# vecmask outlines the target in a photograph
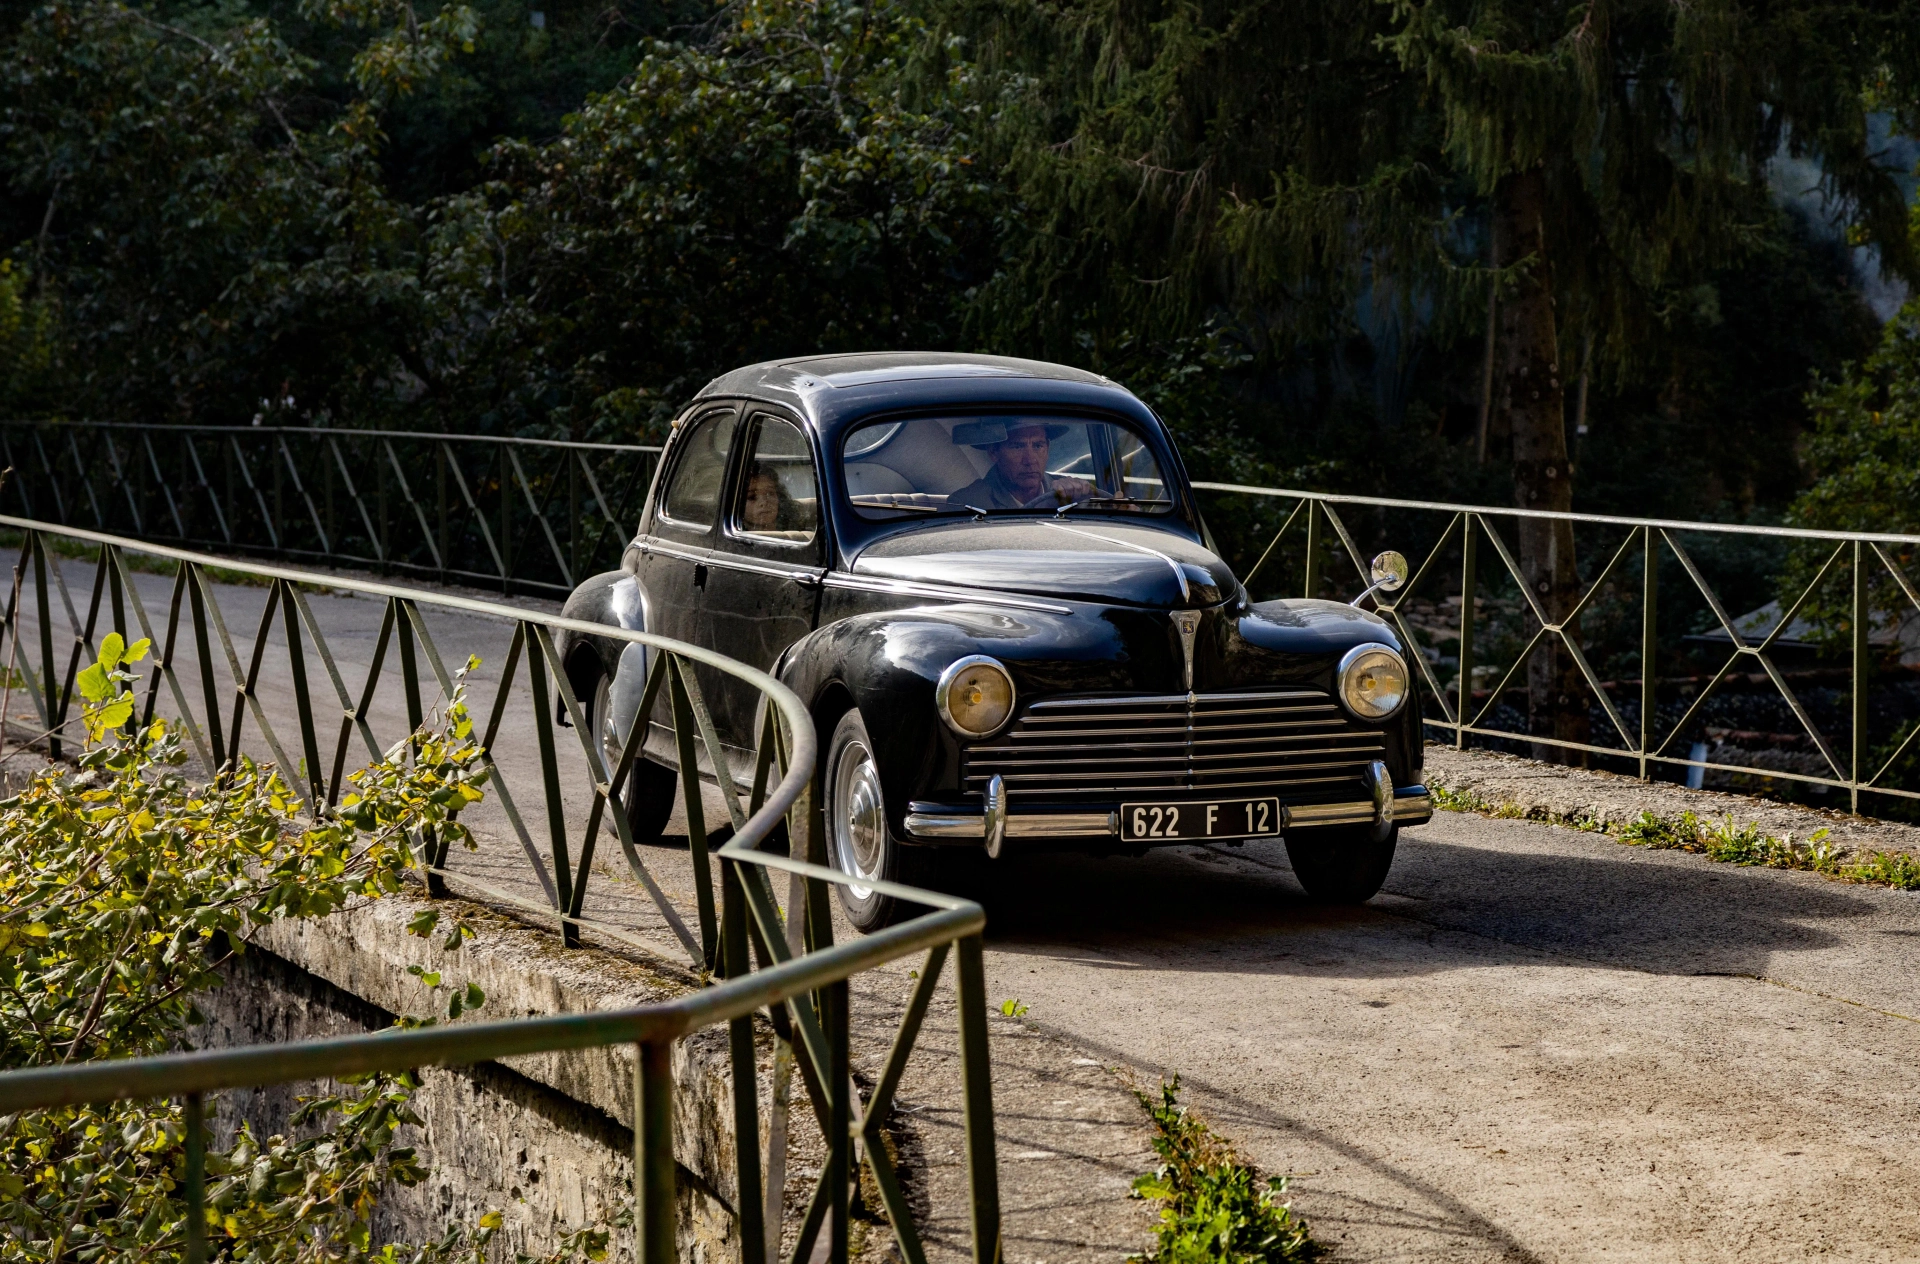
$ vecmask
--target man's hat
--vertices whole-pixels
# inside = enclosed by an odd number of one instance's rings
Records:
[[[1017,417],[1013,418],[964,422],[956,425],[952,433],[952,442],[956,445],[986,448],[1005,442],[1012,431],[1044,427],[1050,441],[1064,437],[1071,428],[1066,424]]]

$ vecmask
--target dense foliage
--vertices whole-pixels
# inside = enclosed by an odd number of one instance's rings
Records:
[[[1873,334],[1841,227],[1898,273],[1910,264],[1888,125],[1904,129],[1914,106],[1914,15],[1904,3],[1504,4],[1114,0],[746,0],[472,0],[49,0],[0,14],[0,405],[13,411],[233,423],[262,420],[630,437],[649,434],[704,377],[758,357],[866,347],[963,346],[1057,357],[1117,375],[1169,412],[1203,474],[1504,499],[1513,495],[1510,389],[1495,402],[1488,464],[1474,459],[1489,278],[1515,296],[1548,286],[1558,313],[1499,340],[1553,357],[1553,412],[1585,389],[1592,434],[1572,450],[1576,493],[1589,508],[1744,513],[1782,509],[1802,481],[1795,462],[1753,456],[1792,447],[1805,420],[1802,391],[1868,352]],[[1504,189],[1530,171],[1550,196],[1533,257],[1492,257]],[[1784,162],[1826,199],[1780,195]]]
[[[160,1053],[178,1046],[201,1020],[195,1004],[259,924],[276,918],[317,916],[398,890],[412,861],[408,832],[431,828],[464,837],[456,813],[480,797],[484,772],[458,697],[440,720],[358,775],[337,814],[312,819],[276,770],[247,762],[211,785],[189,779],[178,733],[162,721],[143,729],[132,722],[131,665],[148,651],[109,635],[99,661],[80,675],[92,743],[75,768],[38,773],[0,811],[0,1066],[21,1067]],[[410,1076],[380,1076],[304,1102],[293,1121],[297,1137],[259,1136],[243,1125],[229,1147],[207,1154],[210,1243],[219,1259],[262,1261],[385,1259],[390,1248],[370,1235],[373,1210],[386,1187],[422,1180],[424,1165],[396,1134],[412,1122]],[[0,1259],[117,1261],[177,1256],[184,1238],[184,1124],[180,1102],[131,1101],[26,1113],[0,1120]],[[394,1257],[428,1262],[478,1259],[498,1220],[496,1216]],[[460,989],[451,1011],[485,1002],[476,989]]]

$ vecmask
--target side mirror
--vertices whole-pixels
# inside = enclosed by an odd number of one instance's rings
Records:
[[[1357,608],[1363,601],[1377,592],[1393,592],[1405,586],[1409,576],[1409,565],[1403,554],[1393,550],[1385,550],[1372,559],[1370,568],[1372,584],[1349,604]]]
[[[1386,550],[1375,556],[1371,563],[1372,588],[1387,592],[1396,591],[1405,585],[1409,576],[1409,565],[1404,555],[1395,550]]]

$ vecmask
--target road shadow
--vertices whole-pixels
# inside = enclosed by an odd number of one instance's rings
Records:
[[[974,892],[989,909],[989,937],[999,951],[1056,957],[1080,950],[1119,969],[1169,965],[1212,972],[1418,974],[1491,964],[1488,941],[1540,955],[1535,964],[1603,965],[1666,974],[1764,974],[1774,954],[1814,951],[1838,945],[1843,937],[1824,924],[1865,917],[1884,907],[1866,891],[1808,875],[1721,865],[1676,853],[1644,853],[1601,838],[1524,823],[1483,822],[1513,835],[1467,842],[1408,833],[1384,893],[1359,908],[1325,908],[1311,902],[1294,879],[1282,845],[1169,849],[1133,859],[1053,854],[1018,857],[996,870]]]

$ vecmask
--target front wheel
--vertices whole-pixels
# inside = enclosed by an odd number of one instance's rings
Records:
[[[918,906],[859,884],[860,879],[914,884],[924,877],[923,849],[904,846],[890,834],[873,745],[857,708],[842,715],[828,743],[823,766],[825,831],[830,865],[857,881],[836,885],[843,910],[854,927],[864,932],[882,928],[914,916]]]
[[[1350,905],[1364,903],[1379,891],[1391,867],[1397,843],[1398,826],[1390,830],[1384,840],[1375,840],[1372,826],[1309,829],[1286,835],[1285,844],[1296,878],[1316,902],[1333,905]]]
[[[627,813],[636,845],[659,844],[671,813],[678,787],[676,772],[642,757],[634,759],[625,786],[615,788]],[[623,735],[615,735],[612,719],[611,679],[602,673],[593,690],[591,722],[594,735],[610,776],[617,767],[623,748]]]

